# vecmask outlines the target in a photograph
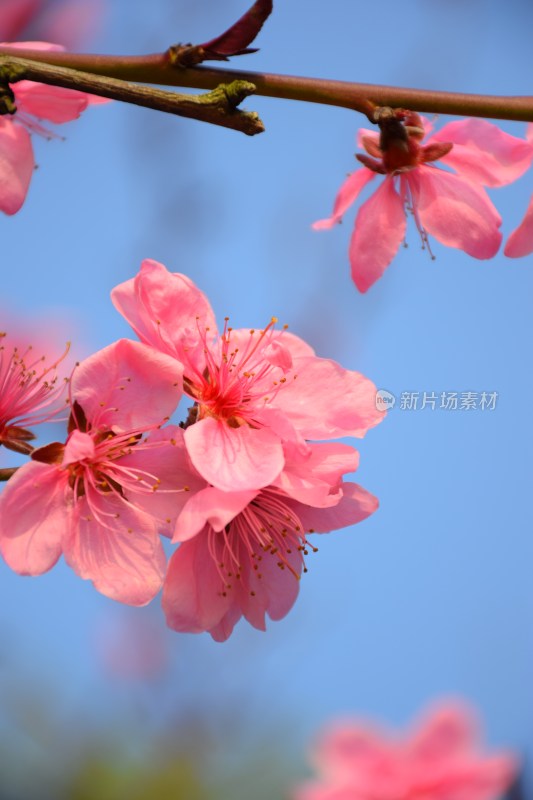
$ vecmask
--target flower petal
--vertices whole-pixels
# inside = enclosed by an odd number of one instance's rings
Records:
[[[196,349],[203,350],[207,330],[211,338],[217,335],[216,322],[208,299],[187,276],[177,273],[170,273],[165,266],[150,259],[143,261],[138,275],[114,288],[111,294],[112,301],[116,308],[130,324],[139,338],[144,342],[187,363],[193,356]]]
[[[266,630],[265,613],[273,620],[281,620],[290,610],[298,597],[300,582],[299,578],[303,565],[302,554],[297,550],[285,556],[291,568],[279,566],[278,557],[269,554],[262,559],[260,570],[260,579],[251,561],[245,553],[240,560],[243,565],[243,569],[238,586],[234,585],[231,589],[238,594],[238,601],[243,614],[250,624],[258,630]]]
[[[315,230],[321,230],[328,229],[340,222],[342,217],[346,211],[356,200],[362,190],[371,180],[375,178],[376,173],[363,167],[350,174],[342,185],[336,197],[334,204],[332,217],[314,222],[312,228]]]
[[[129,488],[124,490],[128,500],[157,519],[159,532],[171,536],[174,531],[176,519],[191,496],[206,486],[205,481],[192,466],[184,444],[182,428],[171,425],[152,431],[143,445],[132,447],[130,453],[113,462],[113,466],[117,470],[116,477],[120,483],[120,470],[138,470],[140,476],[153,481],[152,491],[133,491]]]
[[[357,451],[351,446],[340,443],[313,443],[303,452],[301,448],[285,444],[285,468],[274,482],[273,485],[283,490],[290,498],[314,507],[327,507],[337,504],[342,495],[341,480],[344,473],[357,470],[359,458]]]
[[[378,189],[361,207],[357,216],[349,250],[352,277],[358,289],[365,293],[371,285],[379,279],[396,254],[405,234],[406,221],[403,201],[394,188],[394,181],[392,177],[387,177]]]
[[[110,493],[106,495],[90,490],[87,496],[79,499],[76,504],[76,518],[69,537],[64,544],[65,559],[81,578],[91,580],[98,591],[115,600],[135,606],[142,606],[150,602],[161,588],[165,570],[165,555],[152,517],[130,505],[119,497]]]
[[[116,432],[146,428],[161,423],[173,413],[181,398],[183,367],[176,360],[141,343],[122,339],[104,348],[83,361],[73,374],[72,383],[72,396],[81,406],[87,419],[96,427]]]
[[[206,529],[197,536],[181,545],[170,559],[163,589],[162,605],[166,618],[167,625],[175,631],[197,633],[209,630],[218,625],[227,613],[232,601],[228,595],[224,596],[222,581],[208,548],[208,535]]]
[[[80,91],[48,85],[31,81],[21,81],[13,86],[17,107],[21,111],[28,113],[40,119],[44,119],[57,124],[71,121],[78,118],[87,107],[89,102],[89,96],[85,93]]]
[[[69,530],[69,510],[68,499],[70,494],[67,474],[56,467],[32,461],[25,464],[9,479],[0,497],[0,549],[4,558],[10,567],[19,574],[28,575],[37,575],[45,572],[55,565],[62,551],[62,543]]]
[[[95,452],[95,444],[93,438],[88,434],[75,428],[70,435],[63,451],[62,466],[66,466],[86,459],[90,460],[94,458]]]
[[[520,224],[510,235],[505,246],[504,253],[507,256],[513,258],[522,257],[533,252],[533,194],[524,217]]]
[[[431,760],[460,754],[469,750],[476,742],[478,738],[478,726],[472,712],[464,705],[454,702],[431,709],[421,721],[409,745],[409,751],[415,757],[427,760]]]
[[[25,200],[34,168],[34,161],[33,150],[30,135],[24,128],[8,119],[0,119],[0,209],[5,213],[11,215],[19,211]]]
[[[284,463],[283,449],[279,437],[267,429],[253,429],[245,425],[235,428],[229,427],[225,422],[209,417],[188,427],[185,433],[185,441],[192,463],[203,477],[214,486],[228,492],[262,488],[272,482],[282,470]]]
[[[376,409],[376,387],[370,380],[358,372],[346,370],[334,361],[316,357],[296,359],[295,366],[297,379],[293,380],[280,391],[272,405],[284,411],[290,421],[301,435],[307,439],[322,439],[335,438],[348,435],[361,437],[384,418],[384,413]]]
[[[481,259],[491,258],[496,254],[501,242],[501,234],[498,229],[501,222],[501,218],[483,189],[461,177],[430,166],[421,166],[406,175],[421,222],[428,234],[433,236],[444,245],[461,249],[472,256]]]
[[[497,126],[484,120],[471,118],[449,123],[431,137],[431,141],[451,142],[455,145],[451,151],[440,159],[441,162],[451,167],[468,179],[479,182],[486,186],[494,187],[505,185],[517,179],[530,167],[533,160],[533,146],[522,138],[513,136],[503,131]]]
[[[338,504],[329,508],[315,508],[293,501],[287,501],[301,521],[303,528],[308,532],[326,533],[339,528],[350,526],[362,521],[375,512],[379,505],[378,499],[359,485],[351,482],[344,482],[342,485],[343,495]]]
[[[206,487],[192,495],[184,507],[177,521],[173,542],[186,541],[195,536],[208,524],[218,533],[237,516],[254,498],[257,494],[257,490],[252,490],[237,492],[226,492],[213,487]]]

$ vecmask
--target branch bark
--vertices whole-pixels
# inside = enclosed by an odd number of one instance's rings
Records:
[[[264,127],[257,113],[242,111],[237,107],[244,99],[255,91],[254,85],[245,81],[236,80],[226,84],[220,82],[205,95],[186,95],[131,83],[112,77],[81,71],[68,67],[45,63],[32,59],[38,53],[31,50],[32,60],[20,56],[21,51],[12,51],[8,54],[0,54],[0,76],[9,84],[25,79],[66,88],[79,90],[100,96],[194,119],[232,129],[251,135],[264,131]],[[16,52],[17,56],[10,54]]]
[[[0,53],[9,53],[36,61],[130,81],[204,89],[210,89],[220,84],[240,80],[254,84],[258,95],[325,104],[357,110],[371,117],[373,108],[377,106],[388,106],[422,112],[525,121],[533,121],[533,96],[497,96],[444,92],[313,78],[204,67],[185,68],[173,66],[168,52],[141,56],[122,56],[90,55],[26,50],[2,47]]]

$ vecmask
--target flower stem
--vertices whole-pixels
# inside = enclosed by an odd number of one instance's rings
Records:
[[[208,89],[224,83],[240,80],[254,84],[259,95],[325,104],[353,109],[371,116],[375,106],[388,106],[422,112],[512,120],[533,121],[533,96],[498,96],[445,92],[302,77],[205,67],[185,68],[172,64],[172,47],[169,52],[140,56],[123,56],[89,55],[49,51],[36,51],[1,47],[0,54],[12,54],[39,62],[121,79],[146,83]]]
[[[253,135],[263,131],[264,127],[256,112],[241,111],[237,107],[244,99],[255,91],[254,85],[245,81],[236,80],[226,84],[219,82],[217,86],[204,95],[185,95],[130,83],[120,79],[76,70],[69,67],[43,63],[33,59],[37,51],[31,51],[32,60],[0,53],[0,77],[9,84],[25,79],[67,88],[79,90],[115,100],[126,102],[177,115],[191,118],[240,131],[248,135]]]

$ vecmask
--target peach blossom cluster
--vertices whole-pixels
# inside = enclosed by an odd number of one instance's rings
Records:
[[[120,340],[89,357],[75,368],[67,387],[68,430],[65,440],[33,448],[31,426],[57,414],[58,391],[56,365],[38,370],[14,345],[0,350],[0,443],[32,456],[13,474],[0,496],[0,550],[9,567],[22,575],[38,575],[52,568],[62,554],[69,565],[105,595],[131,605],[145,605],[163,588],[163,605],[169,626],[178,631],[209,631],[215,640],[226,640],[242,615],[256,628],[265,629],[265,614],[276,620],[284,616],[295,602],[307,553],[316,549],[308,537],[361,522],[377,508],[377,498],[344,476],[358,469],[358,453],[351,445],[333,440],[349,436],[360,437],[382,420],[373,383],[362,375],[316,355],[308,343],[271,321],[264,329],[233,330],[226,322],[219,333],[208,299],[185,275],[169,273],[162,264],[147,260],[136,277],[113,289],[114,304],[130,323],[141,341]],[[169,424],[183,395],[192,403],[182,425]],[[168,564],[160,536],[168,536],[177,546]]]

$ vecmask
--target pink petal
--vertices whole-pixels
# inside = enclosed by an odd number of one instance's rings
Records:
[[[216,336],[217,332],[215,319],[208,300],[189,278],[178,273],[171,273],[160,263],[148,259],[142,262],[140,271],[136,277],[121,284],[113,289],[111,295],[112,301],[116,308],[130,324],[139,338],[144,342],[163,352],[168,353],[182,360],[189,361],[196,347],[202,349],[207,330],[210,338]]]
[[[383,733],[366,725],[352,722],[334,724],[323,733],[317,745],[313,748],[312,755],[313,763],[323,776],[334,780],[340,783],[351,778],[355,778],[365,772],[375,770],[376,766],[383,763],[388,754],[388,743]]]
[[[45,572],[55,565],[62,551],[62,543],[68,532],[69,526],[69,500],[68,475],[53,466],[31,461],[22,466],[8,481],[0,497],[0,547],[2,554],[9,566],[19,574],[28,575],[37,575]]]
[[[24,128],[8,119],[0,119],[0,209],[5,213],[11,215],[19,211],[25,200],[34,168],[34,158],[30,135]]]
[[[28,26],[43,4],[43,0],[2,0],[1,4],[0,35],[0,39],[4,40],[11,43],[16,40],[24,28]]]
[[[120,468],[136,469],[153,477],[153,492],[127,490],[127,499],[157,519],[159,532],[171,536],[174,531],[176,519],[185,505],[193,495],[206,485],[205,480],[201,478],[190,462],[183,439],[183,429],[171,425],[159,430],[152,431],[146,439],[146,447],[133,447],[130,454],[122,457],[119,463]]]
[[[233,429],[223,422],[209,417],[188,427],[185,433],[185,441],[192,463],[203,477],[214,486],[228,492],[262,488],[272,482],[282,470],[284,462],[283,449],[279,438],[268,429],[253,429],[245,425]]]
[[[284,411],[290,421],[302,436],[308,439],[322,439],[335,438],[348,435],[362,437],[368,429],[378,424],[385,415],[376,409],[376,387],[371,381],[358,372],[346,370],[334,361],[315,357],[298,359],[295,364],[297,379],[292,381],[276,396],[274,406]]]
[[[305,440],[297,430],[284,412],[269,405],[266,405],[258,411],[254,413],[254,424],[258,424],[258,426],[267,428],[279,438],[285,442],[290,442],[305,449]]]
[[[205,531],[189,541],[182,544],[170,559],[163,589],[162,604],[168,626],[174,630],[181,632],[197,633],[209,630],[218,625],[227,613],[232,601],[228,592],[224,598],[222,581],[207,546],[207,532]]]
[[[342,185],[336,197],[332,217],[318,221],[312,224],[313,230],[319,230],[328,229],[340,222],[342,217],[346,211],[356,200],[362,190],[377,174],[365,168],[361,168],[349,175]]]
[[[240,328],[231,330],[229,339],[232,351],[238,349],[239,357],[236,363],[240,362],[253,347],[255,360],[264,356],[272,363],[276,364],[276,357],[271,345],[279,345],[285,354],[283,358],[283,366],[288,369],[288,361],[300,357],[314,355],[314,350],[308,343],[288,330],[272,330],[272,337],[264,338],[260,344],[258,340],[262,333],[258,329]],[[282,370],[279,376],[283,377]]]
[[[173,539],[174,542],[184,542],[195,536],[208,524],[217,532],[221,531],[228,524],[252,501],[257,494],[257,490],[252,490],[236,492],[225,492],[213,487],[207,487],[194,493],[189,499],[178,518]]]
[[[520,224],[510,235],[505,246],[504,253],[507,256],[513,258],[522,257],[533,252],[533,194],[524,217]]]
[[[409,743],[409,751],[413,756],[423,759],[437,759],[467,752],[477,741],[479,735],[477,723],[471,711],[464,705],[455,702],[432,709],[420,723],[413,737]]]
[[[473,181],[492,187],[505,185],[519,178],[531,165],[533,158],[533,147],[521,138],[505,133],[497,126],[484,120],[471,118],[450,122],[431,137],[431,141],[451,142],[455,145],[448,155],[441,158],[441,162],[453,168],[461,175]]]
[[[356,141],[358,149],[366,149],[364,140],[366,139],[371,141],[374,145],[379,148],[380,134],[378,130],[372,129],[360,128],[357,133]],[[370,155],[376,155],[373,151]]]
[[[352,276],[357,288],[362,292],[366,292],[371,285],[379,279],[396,254],[405,234],[406,221],[403,201],[395,189],[393,178],[388,176],[377,190],[361,207],[357,216],[349,250]]]
[[[223,642],[227,640],[233,631],[235,625],[240,619],[242,615],[241,609],[237,605],[233,604],[229,608],[221,620],[215,625],[207,630],[216,642]]]
[[[421,166],[406,175],[421,222],[427,233],[433,236],[444,245],[461,249],[472,256],[481,259],[490,258],[496,254],[502,238],[498,228],[501,223],[500,217],[483,189],[458,176],[430,166]]]
[[[43,35],[49,40],[62,42],[69,50],[79,51],[83,41],[88,40],[98,33],[105,12],[104,0],[64,0],[60,3],[48,4],[42,24]]]
[[[34,116],[40,119],[44,119],[54,123],[64,123],[78,118],[88,105],[88,95],[80,91],[63,88],[30,81],[19,81],[13,88],[18,109]]]
[[[71,384],[73,397],[81,405],[86,417],[93,425],[102,429],[111,429],[115,432],[147,428],[161,423],[173,413],[181,397],[183,368],[176,360],[140,343],[122,339],[99,351],[85,360],[74,372]]]
[[[95,452],[95,445],[93,439],[89,434],[81,432],[80,430],[74,429],[69,437],[64,449],[63,455],[62,466],[67,466],[74,463],[82,461],[86,459],[90,460],[94,458]]]
[[[378,508],[379,500],[356,483],[344,482],[342,486],[343,495],[338,504],[329,508],[315,508],[292,501],[288,501],[296,514],[299,518],[305,531],[321,533],[328,532],[360,522],[372,514]]]
[[[34,50],[47,52],[61,52],[65,50],[64,46],[42,41],[35,41],[30,41],[6,42],[0,44],[2,48],[17,50],[20,49]]]
[[[357,451],[352,447],[339,443],[317,444],[313,443],[304,454],[301,448],[285,445],[285,468],[272,485],[281,489],[291,498],[307,505],[318,507],[327,507],[337,504],[342,493],[339,485],[344,473],[356,470],[359,459]]]
[[[529,142],[533,144],[533,123],[528,123],[526,130],[526,138]]]
[[[239,585],[231,588],[238,593],[239,603],[243,614],[250,624],[258,630],[266,630],[265,614],[273,620],[279,620],[286,616],[296,601],[299,592],[300,582],[299,577],[303,565],[301,553],[292,551],[287,557],[293,571],[280,567],[276,556],[267,556],[262,559],[260,570],[261,578],[253,568],[250,560],[244,553],[241,561],[243,568]]]
[[[91,491],[90,496],[79,499],[76,504],[76,520],[70,536],[64,545],[65,560],[81,578],[91,580],[98,591],[115,600],[135,606],[146,605],[161,589],[165,568],[165,557],[153,518],[128,504],[112,493],[105,495]]]
[[[309,344],[299,337],[288,330],[284,330],[282,334],[282,340],[285,347],[289,348],[293,359],[298,357],[311,356],[315,356],[315,351]]]

